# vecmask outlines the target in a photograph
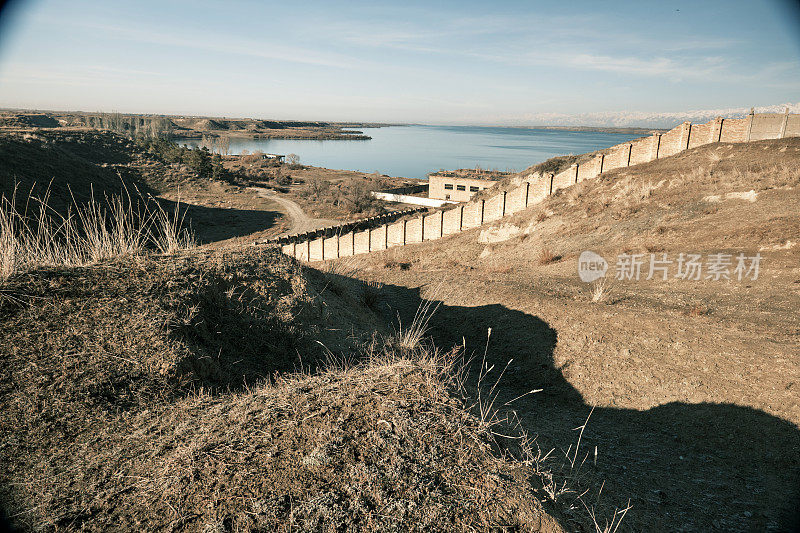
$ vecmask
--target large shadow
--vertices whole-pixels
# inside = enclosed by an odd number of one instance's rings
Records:
[[[604,502],[607,513],[630,502],[633,506],[624,523],[624,529],[654,531],[800,531],[800,432],[793,424],[758,410],[729,404],[689,404],[673,402],[644,411],[606,407],[595,408],[583,433],[578,461],[589,455],[581,474],[584,484],[596,488],[583,499]],[[559,339],[556,331],[537,317],[496,304],[474,307],[440,306],[430,323],[430,334],[440,349],[466,343],[467,351],[475,351],[479,361],[486,350],[486,359],[500,369],[514,358],[500,384],[501,403],[531,389],[544,389],[514,402],[524,428],[538,439],[539,446],[556,448],[553,457],[562,457],[572,443],[571,457],[578,435],[574,429],[584,423],[592,408],[554,365],[553,352]],[[409,325],[420,302],[419,290],[389,285],[384,287],[383,311],[387,320],[399,319]],[[599,501],[595,490],[605,483]],[[567,504],[574,501],[574,496],[565,496]],[[487,328],[493,328],[487,345]],[[571,530],[575,524],[564,524]]]

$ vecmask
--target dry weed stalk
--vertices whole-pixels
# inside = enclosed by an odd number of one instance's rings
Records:
[[[10,199],[0,198],[0,281],[7,279],[16,271],[41,266],[79,266],[123,256],[139,255],[151,249],[163,253],[170,253],[193,246],[194,239],[190,232],[182,227],[185,215],[178,202],[173,213],[169,213],[152,197],[146,200],[134,201],[127,193],[106,198],[105,206],[92,197],[88,203],[80,205],[73,197],[73,206],[64,216],[49,206],[49,191],[40,199],[29,196],[22,213],[16,208],[16,189]],[[32,202],[39,207],[29,214],[27,206]]]

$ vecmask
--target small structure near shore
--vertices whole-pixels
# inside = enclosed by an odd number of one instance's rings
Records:
[[[441,171],[429,174],[428,178],[429,182],[429,198],[459,202],[467,202],[479,191],[492,187],[500,180],[511,173],[507,172],[489,171],[478,169],[459,169],[451,171]]]

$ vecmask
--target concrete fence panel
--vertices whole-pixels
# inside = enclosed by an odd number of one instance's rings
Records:
[[[632,143],[630,155],[630,165],[640,164],[653,160],[655,156],[654,144],[658,144],[660,136],[655,135],[644,139],[638,140]]]
[[[721,128],[721,142],[744,142],[746,138],[748,119],[724,119]]]
[[[583,181],[587,179],[592,179],[596,177],[599,173],[600,164],[599,157],[595,157],[590,160],[585,162],[579,166],[578,175],[578,182]]]
[[[777,114],[772,113],[768,114],[754,114],[751,128],[750,139],[752,141],[768,139],[774,139],[779,138],[783,124],[785,115],[783,113]]]
[[[385,245],[386,239],[385,226],[378,226],[367,230],[370,236],[370,251],[377,251],[386,249]]]
[[[485,203],[484,200],[479,200],[475,202],[465,205],[464,220],[464,228],[472,228],[480,226],[483,221],[483,208]]]
[[[396,246],[401,246],[405,243],[403,241],[404,221],[399,221],[401,222],[396,222],[388,226],[388,243],[389,247]]]
[[[461,206],[444,211],[443,230],[444,235],[449,235],[461,231],[461,218],[463,206]]]
[[[339,240],[338,235],[334,235],[334,236],[324,239],[323,244],[324,255],[324,259],[334,259],[339,257]]]
[[[603,171],[605,172],[624,167],[627,167],[628,158],[630,150],[630,144],[623,144],[615,147],[609,151],[609,152],[605,157],[603,164]]]
[[[323,258],[323,249],[324,237],[318,237],[310,242],[310,254],[309,261],[321,261]]]
[[[339,253],[340,257],[348,257],[353,255],[353,232],[349,232],[339,236]]]
[[[714,130],[714,121],[708,123],[692,125],[689,138],[688,147],[692,148],[711,143],[712,134]]]
[[[526,195],[530,195],[529,184],[523,183],[522,185],[508,192],[506,200],[506,210],[507,214],[513,214],[525,210],[526,206]]]
[[[685,146],[681,146],[684,137],[683,124],[661,135],[661,138],[658,153],[658,157],[659,159],[673,155],[685,149]]]
[[[422,217],[421,216],[407,221],[406,230],[406,243],[417,243],[421,242]]]
[[[424,240],[433,240],[438,239],[442,236],[441,219],[441,212],[435,212],[424,217]]]
[[[552,187],[554,192],[560,189],[563,189],[571,186],[575,184],[575,180],[574,169],[570,168],[559,173],[553,177]]]
[[[354,253],[355,255],[367,253],[370,251],[369,235],[370,231],[366,230],[355,232],[354,236],[355,246],[354,245],[355,250]]]
[[[500,193],[486,200],[484,208],[484,223],[494,221],[502,218],[504,199],[504,194]]]
[[[538,204],[548,197],[550,193],[550,181],[549,177],[541,177],[530,182],[530,188],[528,198],[528,206]]]
[[[786,127],[784,137],[795,136],[800,136],[800,114],[792,114],[787,117],[786,123]]]

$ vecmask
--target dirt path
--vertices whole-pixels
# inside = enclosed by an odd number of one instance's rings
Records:
[[[267,198],[276,202],[282,207],[286,215],[290,217],[292,221],[291,227],[280,236],[311,231],[324,227],[337,224],[341,221],[330,219],[318,219],[310,217],[304,212],[300,205],[293,201],[270,193],[267,189],[259,187],[250,187],[249,189],[255,191],[260,198]]]

